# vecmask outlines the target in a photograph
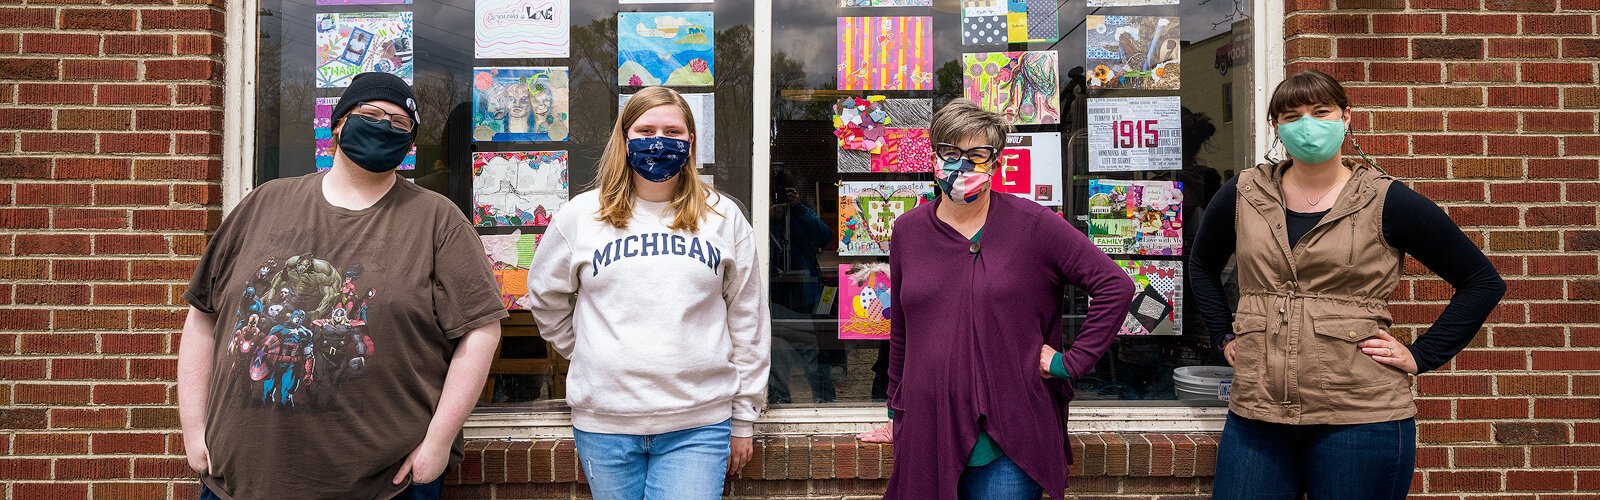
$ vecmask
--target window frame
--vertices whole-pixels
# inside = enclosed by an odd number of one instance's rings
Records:
[[[257,60],[259,0],[227,0],[225,12],[226,41],[224,58],[222,184],[224,215],[230,212],[255,185],[255,125],[258,64]],[[1110,401],[1078,401],[1069,408],[1069,432],[1220,432],[1227,408],[1174,405],[1170,402]],[[768,409],[757,423],[757,435],[841,434],[864,431],[885,421],[883,406],[866,404]],[[1263,117],[1271,90],[1284,76],[1283,23],[1284,6],[1280,1],[1257,4],[1251,18],[1252,83],[1250,108],[1256,117]],[[524,439],[571,436],[570,412],[500,409],[472,412],[465,425],[467,438]],[[760,0],[754,7],[755,61],[751,83],[753,89],[771,88],[772,3]],[[752,92],[752,166],[770,164],[771,92]],[[754,195],[770,191],[770,169],[751,167],[752,221],[756,234],[765,234],[770,228],[770,197]],[[1254,126],[1252,159],[1268,154],[1273,134],[1266,120],[1256,120]],[[769,260],[769,247],[757,245],[763,268]],[[763,288],[769,288],[769,275],[762,273]]]

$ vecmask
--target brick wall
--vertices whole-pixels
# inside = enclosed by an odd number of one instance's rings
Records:
[[[1508,282],[1507,297],[1473,345],[1447,368],[1419,378],[1419,470],[1413,484],[1417,498],[1446,498],[1503,492],[1545,499],[1589,497],[1600,491],[1600,347],[1600,280],[1596,280],[1600,235],[1596,228],[1600,189],[1600,138],[1595,127],[1600,98],[1596,72],[1600,51],[1596,30],[1600,0],[1288,0],[1285,33],[1289,71],[1318,68],[1346,82],[1358,111],[1354,119],[1358,140],[1383,167],[1438,203],[1483,247]],[[1396,291],[1395,319],[1409,328],[1426,327],[1448,299],[1452,289],[1414,261],[1407,261],[1408,278]]]
[[[218,223],[220,198],[222,3],[162,0],[0,0],[0,381],[0,498],[192,498],[174,405],[175,354],[183,311],[179,295],[210,230]]]

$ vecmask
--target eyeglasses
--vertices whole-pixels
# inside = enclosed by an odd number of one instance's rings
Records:
[[[973,171],[987,171],[987,165],[997,157],[997,149],[991,146],[979,146],[968,149],[963,149],[950,143],[940,143],[935,146],[935,155],[946,164],[958,164],[963,158],[969,161],[976,167]]]
[[[403,133],[411,133],[415,127],[415,123],[408,115],[389,113],[375,105],[363,102],[356,105],[350,113],[373,122],[387,121],[390,128]]]

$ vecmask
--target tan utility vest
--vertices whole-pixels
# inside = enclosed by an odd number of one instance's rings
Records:
[[[1230,397],[1230,411],[1251,419],[1288,424],[1351,424],[1390,421],[1412,417],[1416,412],[1410,389],[1410,375],[1382,364],[1361,352],[1357,343],[1392,325],[1387,300],[1401,277],[1402,252],[1387,245],[1382,232],[1383,202],[1393,178],[1371,167],[1344,162],[1354,172],[1328,214],[1292,248],[1287,238],[1285,204],[1280,184],[1283,170],[1262,164],[1240,173],[1235,225],[1237,232],[1236,253],[1240,299],[1233,327],[1235,335],[1235,375]]]

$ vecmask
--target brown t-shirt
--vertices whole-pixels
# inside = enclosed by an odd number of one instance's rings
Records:
[[[478,237],[461,212],[445,198],[401,180],[371,208],[350,211],[328,203],[319,190],[324,173],[270,181],[247,196],[222,224],[210,242],[184,296],[190,305],[216,315],[214,359],[205,436],[212,470],[200,479],[222,498],[390,498],[406,487],[390,484],[406,457],[423,439],[441,395],[456,339],[468,331],[507,316]],[[461,456],[459,435],[451,456],[453,466]]]

